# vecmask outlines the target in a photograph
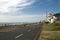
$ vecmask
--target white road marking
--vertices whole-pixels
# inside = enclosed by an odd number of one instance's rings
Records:
[[[29,33],[31,30],[28,30]]]
[[[22,36],[24,34],[21,34],[19,35],[15,37],[18,38]]]

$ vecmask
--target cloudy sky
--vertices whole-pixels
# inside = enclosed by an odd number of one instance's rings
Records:
[[[0,0],[0,22],[37,22],[41,20],[44,20],[45,18],[46,11],[47,12],[55,13],[60,12],[60,0]]]

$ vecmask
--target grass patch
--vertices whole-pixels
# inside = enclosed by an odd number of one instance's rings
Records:
[[[48,23],[50,24],[43,24],[43,29],[41,30],[46,31],[60,31],[60,24],[58,23],[52,23],[54,24]]]
[[[40,39],[38,40],[60,40],[60,20],[59,22],[51,24],[52,23],[45,24],[44,22],[43,26],[42,31],[40,35]]]

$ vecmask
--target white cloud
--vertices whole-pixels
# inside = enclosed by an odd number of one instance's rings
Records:
[[[40,18],[42,20],[44,18],[41,18],[42,15],[25,15],[15,16],[16,14],[18,10],[21,10],[25,8],[28,6],[32,5],[35,1],[36,0],[0,0],[0,22],[35,22],[40,21]],[[21,11],[19,12],[22,13]],[[14,15],[14,16],[10,16],[13,15]],[[44,16],[45,15],[43,15],[43,16]]]
[[[2,14],[7,13],[14,12],[14,13],[18,11],[16,10],[20,10],[26,7],[27,6],[31,5],[34,1],[35,0],[0,0],[0,13],[4,13]],[[21,7],[19,9],[15,8],[17,7]]]
[[[41,18],[41,20],[44,19],[40,17],[44,15],[22,15],[20,16],[0,16],[0,22],[36,22],[40,21]]]

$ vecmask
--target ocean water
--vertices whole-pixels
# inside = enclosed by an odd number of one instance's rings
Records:
[[[3,26],[4,26],[7,25],[5,26],[12,25],[17,25],[26,24],[23,22],[17,22],[19,23],[15,22],[17,23],[0,23],[0,27]]]

